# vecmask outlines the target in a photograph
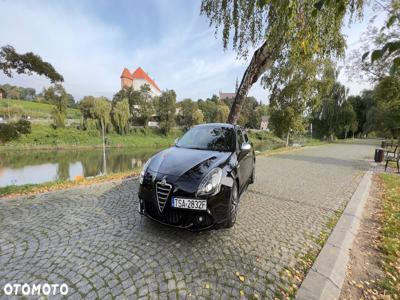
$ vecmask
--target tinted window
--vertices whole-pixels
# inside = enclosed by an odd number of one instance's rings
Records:
[[[219,151],[233,151],[235,142],[234,135],[234,130],[231,128],[221,127],[203,126],[199,126],[191,129],[180,139],[176,145],[178,147],[194,149],[206,150]]]

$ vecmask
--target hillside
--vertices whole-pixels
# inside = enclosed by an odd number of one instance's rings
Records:
[[[20,100],[8,99],[0,99],[0,116],[8,114],[8,105],[12,108],[19,107],[23,108],[23,114],[30,116],[31,118],[35,118],[44,119],[51,118],[51,112],[53,105],[31,101]],[[79,119],[81,117],[81,113],[78,109],[74,109],[68,108],[67,113],[67,118],[75,119]]]

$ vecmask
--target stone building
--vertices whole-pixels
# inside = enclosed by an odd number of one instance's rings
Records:
[[[161,95],[161,91],[160,89],[153,79],[140,67],[139,67],[132,73],[126,68],[125,67],[120,77],[121,79],[121,88],[131,87],[135,90],[140,90],[141,86],[147,83],[150,87],[150,93],[152,97]]]

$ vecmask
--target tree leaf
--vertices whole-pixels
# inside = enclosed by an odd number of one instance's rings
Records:
[[[382,56],[382,50],[380,49],[376,50],[374,50],[371,55],[371,63],[376,62],[374,61],[379,60]]]
[[[385,48],[386,46],[389,52],[389,54],[391,54],[396,51],[400,50],[400,41],[395,41],[397,42],[388,42],[385,46]]]
[[[365,52],[362,56],[362,61],[364,61],[366,59],[370,52],[369,51]]]
[[[388,20],[386,26],[388,28],[390,28],[394,23],[398,17],[396,15],[392,15]]]
[[[393,60],[393,64],[396,68],[399,67],[400,67],[400,57],[398,57]]]

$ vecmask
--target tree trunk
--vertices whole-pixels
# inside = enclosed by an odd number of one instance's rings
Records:
[[[240,113],[244,102],[249,91],[252,86],[260,77],[272,64],[272,52],[274,48],[273,45],[267,45],[267,41],[265,41],[262,46],[255,51],[251,60],[242,78],[241,82],[237,91],[228,117],[227,122],[232,124],[236,124],[239,118]]]
[[[347,130],[345,130],[345,139],[347,139]]]
[[[106,163],[106,159],[105,142],[105,121],[104,123],[102,119],[101,120],[102,133],[103,149],[103,173],[106,174],[107,172]]]

